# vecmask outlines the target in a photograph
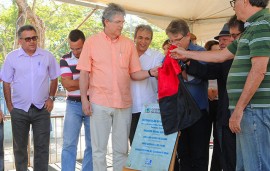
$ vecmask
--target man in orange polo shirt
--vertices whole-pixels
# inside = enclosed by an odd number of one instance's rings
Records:
[[[111,129],[112,129],[113,166],[113,171],[121,171],[124,165],[128,155],[128,140],[131,121],[131,108],[132,102],[130,88],[130,78],[134,80],[142,80],[150,77],[151,76],[157,76],[157,67],[147,71],[141,69],[139,58],[133,41],[121,35],[124,23],[125,10],[117,4],[110,3],[103,13],[102,20],[104,31],[92,36],[85,41],[77,67],[80,71],[80,86],[82,105],[83,110],[85,114],[91,115],[90,125],[92,145],[93,165],[94,171],[106,171],[106,157],[108,140]],[[90,100],[86,99],[89,94]]]

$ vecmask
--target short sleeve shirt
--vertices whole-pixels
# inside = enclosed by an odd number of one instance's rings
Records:
[[[228,46],[228,50],[235,55],[228,77],[227,83],[227,87],[229,98],[230,103],[229,108],[234,110],[236,104],[239,99],[242,92],[249,72],[252,66],[251,61],[252,58],[258,56],[263,56],[270,57],[270,20],[269,9],[264,9],[254,14],[254,15],[249,18],[245,24],[246,29],[240,38]],[[251,107],[270,107],[270,66],[268,63],[266,75],[263,80],[250,102]]]
[[[130,88],[130,74],[141,70],[141,67],[138,55],[133,41],[123,36],[121,36],[117,39],[113,41],[103,32],[92,36],[85,41],[80,57],[78,62],[77,69],[91,72],[89,75],[90,78],[89,87],[90,102],[107,107],[118,108],[126,108],[131,107],[132,102]]]

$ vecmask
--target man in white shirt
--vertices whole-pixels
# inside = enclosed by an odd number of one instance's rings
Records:
[[[153,77],[144,80],[138,81],[131,80],[132,100],[133,100],[132,109],[132,119],[130,133],[129,137],[130,141],[130,144],[132,144],[136,129],[139,119],[142,108],[144,104],[154,103],[157,102],[157,79]],[[162,61],[163,61],[164,55],[161,53],[155,50],[150,49],[149,46],[151,43],[153,37],[153,33],[152,28],[148,25],[138,25],[135,30],[134,39],[139,57],[140,62],[143,70],[148,70],[156,66],[161,65]]]

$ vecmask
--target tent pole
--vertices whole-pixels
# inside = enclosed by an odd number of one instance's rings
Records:
[[[83,25],[92,15],[98,8],[94,8],[91,12],[81,23],[82,24],[80,24],[75,28],[77,29]],[[53,53],[57,52],[64,44],[68,39],[67,37],[54,51]]]

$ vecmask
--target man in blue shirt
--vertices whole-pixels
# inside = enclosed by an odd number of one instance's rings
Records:
[[[208,171],[209,147],[209,142],[211,130],[211,126],[208,114],[208,93],[207,95],[208,84],[207,80],[203,80],[190,75],[183,71],[182,75],[184,79],[185,85],[191,94],[202,113],[202,117],[193,125],[185,129],[181,130],[181,135],[179,139],[177,152],[178,154],[178,161],[180,158],[180,166],[177,161],[175,165],[175,170],[179,170],[181,166],[181,171],[192,170]],[[187,24],[184,20],[179,19],[177,20],[173,20],[166,29],[166,33],[168,36],[171,44],[178,46],[187,50],[198,51],[204,51],[204,48],[194,44],[190,40],[191,35],[189,28]],[[180,63],[184,63],[181,60]]]

